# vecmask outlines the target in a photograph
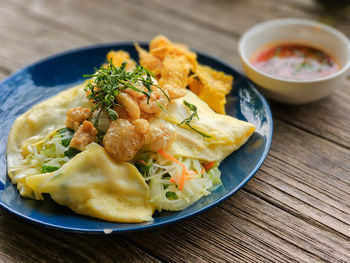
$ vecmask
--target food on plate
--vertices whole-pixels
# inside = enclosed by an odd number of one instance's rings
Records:
[[[326,52],[318,48],[302,44],[292,44],[289,43],[285,44],[281,44],[270,46],[257,53],[252,59],[252,65],[263,72],[275,76],[289,79],[304,80],[310,80],[325,77],[339,71],[341,67],[337,62],[336,59]]]
[[[196,54],[189,50],[187,46],[172,42],[164,36],[156,36],[150,43],[149,52],[136,44],[136,48],[139,55],[141,65],[150,70],[159,78],[159,85],[166,89],[166,86],[171,85],[175,88],[184,88],[187,86],[212,108],[217,113],[225,114],[226,95],[231,91],[233,82],[233,77],[224,73],[198,63]],[[169,89],[176,91],[180,89]]]
[[[198,95],[198,97],[207,103],[212,109],[218,113],[225,114],[226,95],[229,94],[232,88],[232,84],[233,80],[232,76],[227,75],[222,72],[217,71],[207,66],[199,65],[196,74],[190,76],[188,81],[188,85],[191,90]]]
[[[59,169],[50,173],[44,173],[33,176],[29,176],[26,181],[27,185],[33,190],[36,199],[43,200],[42,193],[49,193],[52,199],[61,205],[67,206],[77,213],[81,214],[90,215],[107,221],[130,222],[135,222],[148,221],[152,219],[153,209],[149,201],[149,196],[148,187],[144,179],[132,163],[124,162],[121,163],[116,161],[97,143],[93,142],[82,152],[78,154]]]
[[[211,94],[228,92],[231,87],[225,87],[233,78],[197,63],[195,54],[184,45],[171,43],[167,38],[159,36],[152,40],[149,52],[136,45],[142,66],[137,64],[126,51],[112,51],[107,54],[108,62],[95,71],[85,83],[64,91],[36,105],[17,118],[10,132],[7,151],[8,172],[9,176],[23,197],[44,200],[47,193],[57,203],[68,207],[77,213],[113,222],[139,222],[150,221],[155,210],[179,211],[189,206],[221,185],[219,165],[222,160],[243,145],[253,133],[255,129],[253,125],[226,115],[216,113],[197,94],[207,94],[201,89],[209,89]],[[188,89],[191,76],[196,75],[204,82],[196,86],[196,94]],[[222,103],[222,97],[211,95],[213,100]]]

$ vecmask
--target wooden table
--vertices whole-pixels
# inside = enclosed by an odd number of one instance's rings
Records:
[[[160,261],[173,262],[270,262],[350,262],[350,89],[338,91],[328,98],[313,104],[295,107],[283,105],[270,101],[274,117],[274,137],[269,155],[260,170],[246,186],[222,204],[194,218],[153,231],[118,236],[74,234],[45,229],[18,219],[2,209],[0,211],[0,262],[7,262],[156,262]],[[52,1],[36,0],[0,0],[0,75],[1,79],[29,63],[57,52],[88,44],[128,40],[149,40],[157,34],[164,34],[175,41],[185,43],[195,49],[209,53],[227,61],[237,68],[241,69],[237,53],[237,42],[241,34],[255,24],[272,18],[299,17],[323,21],[331,24],[350,36],[350,6],[342,8],[338,11],[323,7],[310,0],[231,0],[178,0],[174,1],[152,0],[147,1],[135,0],[122,1],[104,0]]]

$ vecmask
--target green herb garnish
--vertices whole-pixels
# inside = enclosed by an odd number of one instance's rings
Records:
[[[94,124],[97,128],[101,112],[103,111],[107,112],[111,119],[115,121],[118,117],[118,113],[113,109],[118,106],[123,107],[116,102],[116,97],[123,91],[128,88],[132,89],[147,96],[147,103],[149,103],[152,91],[152,86],[159,88],[167,98],[170,101],[168,96],[161,87],[160,87],[153,82],[152,77],[154,77],[153,73],[140,65],[136,65],[134,70],[131,72],[127,72],[126,69],[127,62],[125,60],[120,67],[115,67],[111,60],[107,65],[103,66],[99,69],[95,69],[95,73],[91,75],[85,75],[83,76],[92,78],[92,82],[87,84],[85,91],[88,92],[87,98],[94,104],[91,112],[99,111],[94,119]],[[137,87],[139,82],[145,87],[147,91],[142,90]]]
[[[184,119],[181,123],[178,124],[179,126],[184,124],[185,125],[186,125],[191,129],[206,138],[210,138],[211,136],[208,135],[203,133],[192,126],[190,123],[195,116],[198,120],[199,118],[197,111],[197,107],[194,105],[190,103],[185,100],[183,100],[183,104],[188,107],[191,112],[192,110],[192,114],[189,117]]]
[[[68,150],[64,152],[64,155],[68,157],[70,159],[72,158],[79,153],[80,153],[80,151],[74,148],[70,147],[69,148]]]
[[[62,128],[57,131],[61,136],[62,137],[66,138],[62,140],[61,143],[64,147],[70,146],[69,145],[71,140],[74,134],[74,130],[73,130],[69,128]]]
[[[177,199],[177,194],[174,192],[166,192],[166,197],[171,200],[173,200]]]
[[[299,73],[300,71],[310,69],[312,68],[312,64],[307,60],[304,60],[302,63],[298,64],[298,66],[293,70],[292,75],[295,75]]]
[[[170,178],[172,177],[168,174],[167,174],[163,176],[163,179],[168,180],[172,179]],[[171,184],[165,184],[164,182],[163,186],[164,190],[168,188],[170,185]]]
[[[103,139],[106,133],[106,132],[103,131],[99,129],[97,129],[96,141],[99,145],[103,146]]]
[[[147,177],[149,176],[149,172],[153,164],[152,158],[150,158],[150,155],[146,152],[137,157],[136,160],[135,165],[136,167],[143,177]]]
[[[41,173],[44,173],[53,172],[59,169],[60,168],[56,166],[42,165],[41,169],[42,167]]]
[[[58,129],[58,133],[65,139],[62,139],[61,143],[64,147],[68,147],[70,144],[71,139],[72,139],[75,131],[69,128],[63,128],[59,130]],[[72,158],[77,154],[80,152],[80,151],[71,147],[70,146],[68,150],[64,152],[64,155],[71,159]]]

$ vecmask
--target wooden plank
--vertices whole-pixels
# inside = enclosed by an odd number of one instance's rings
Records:
[[[116,5],[116,1],[104,0],[98,2],[91,0],[85,1],[83,5],[76,1],[72,1],[66,2],[64,6],[58,2],[53,2],[52,5],[45,5],[38,1],[32,0],[24,2],[20,1],[16,4],[10,0],[5,0],[8,7],[15,9],[17,13],[35,20],[40,20],[44,19],[48,25],[55,27],[55,23],[60,23],[68,31],[73,27],[86,34],[91,34],[91,32],[97,36],[100,42],[121,41],[127,40],[132,41],[139,40],[146,41],[158,34],[164,34],[177,41],[185,43],[196,49],[206,52],[224,59],[228,57],[226,50],[228,45],[230,48],[230,53],[234,51],[237,45],[237,39],[221,34],[210,29],[194,23],[187,19],[183,20],[171,11],[143,2],[137,2],[121,1],[117,3],[118,8],[109,8]],[[238,65],[239,61],[238,57],[233,55],[229,59]],[[83,36],[76,31],[76,35]],[[94,41],[88,40],[91,44]]]
[[[269,262],[273,261],[277,262],[299,260],[299,262],[316,262],[319,258],[298,248],[286,241],[272,234],[253,223],[238,216],[237,213],[231,213],[217,207],[200,216],[194,218],[153,232],[147,232],[142,235],[134,234],[129,235],[126,237],[146,251],[152,251],[156,255],[170,262],[196,262],[200,261],[211,262]],[[155,250],[153,243],[148,240],[157,240],[160,245]],[[234,197],[240,199],[242,192]]]
[[[270,104],[275,117],[281,120],[283,120],[293,125],[334,142],[345,147],[350,148],[350,114],[349,116],[350,108],[349,102],[350,98],[350,81],[346,88],[336,91],[329,97],[320,101],[310,104],[294,106],[285,105],[271,101]]]
[[[350,249],[349,240],[344,239],[327,230],[296,216],[292,215],[287,211],[282,211],[273,204],[267,204],[262,200],[253,195],[248,198],[241,198],[244,200],[239,200],[232,198],[227,202],[222,205],[224,209],[241,217],[244,221],[246,220],[255,224],[272,233],[283,240],[286,240],[294,245],[320,259],[316,260],[334,262],[345,262],[349,261],[349,253]],[[241,191],[240,195],[246,196],[246,191]],[[305,254],[295,251],[296,255]],[[274,243],[275,247],[279,247],[279,243]]]
[[[67,233],[41,227],[23,221],[18,219],[1,209],[0,212],[0,262],[24,262],[28,263],[33,262],[104,262],[159,262],[156,258],[152,257],[134,246],[120,236],[92,235],[87,235]]]
[[[262,169],[263,173],[260,175],[259,179],[271,185],[278,186],[279,189],[289,196],[291,191],[293,192],[293,196],[305,203],[313,206],[326,212],[332,211],[332,217],[336,217],[341,221],[349,225],[349,193],[339,188],[343,182],[339,182],[336,178],[326,175],[319,175],[319,173],[310,173],[310,167],[309,171],[305,171],[287,162],[289,161],[279,159],[273,152],[271,155],[266,161]],[[336,181],[340,185],[336,186],[329,183],[331,181]],[[346,230],[345,232],[349,234]]]
[[[179,15],[195,20],[199,23],[205,24],[211,27],[217,27],[217,30],[221,30],[226,33],[239,35],[243,33],[250,27],[257,23],[272,19],[290,17],[317,20],[323,22],[330,23],[349,35],[350,33],[350,21],[347,17],[325,16],[324,8],[311,0],[306,1],[304,0],[299,1],[291,0],[271,0],[257,1],[253,0],[241,1],[220,1],[206,0],[202,1],[194,0],[165,1],[159,0],[150,0],[156,4],[179,13]]]
[[[10,73],[5,73],[0,71],[0,81],[4,80],[9,74]]]
[[[350,159],[348,150],[323,140],[318,137],[307,134],[282,122],[277,121],[275,125],[276,132],[280,136],[276,136],[271,149],[270,154],[261,170],[262,172],[257,175],[255,180],[246,187],[246,189],[281,208],[309,222],[336,231],[335,234],[339,234],[345,239],[350,241],[350,215],[349,211],[350,195],[349,187],[350,183],[349,161]]]
[[[0,46],[0,54],[1,68],[8,72],[13,71],[45,56],[51,55],[53,53],[78,46],[87,44],[92,42],[93,40],[87,41],[85,38],[73,33],[72,31],[63,30],[53,25],[53,21],[51,24],[41,21],[37,21],[20,13],[22,12],[14,8],[6,2],[2,2],[0,6],[0,29],[2,33],[0,36],[1,45]]]
[[[305,133],[301,130],[279,121],[275,121],[275,129],[277,136],[275,136],[272,146],[271,156],[272,155],[284,160],[287,163],[304,171],[307,175],[311,174],[316,177],[315,179],[325,182],[338,188],[338,192],[341,188],[344,193],[350,194],[349,186],[350,180],[349,173],[350,169],[349,154],[349,150],[313,135]]]

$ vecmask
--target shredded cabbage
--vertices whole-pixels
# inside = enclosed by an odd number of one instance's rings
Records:
[[[22,171],[15,174],[13,178],[14,184],[20,180],[29,176],[48,172],[52,172],[60,168],[64,164],[69,161],[71,156],[66,153],[71,153],[71,149],[69,145],[73,132],[66,128],[56,131],[52,132],[47,138],[37,140],[36,142],[31,142],[24,144],[22,151],[23,159],[20,166],[15,168]]]
[[[150,201],[160,213],[163,210],[177,211],[182,210],[194,203],[202,197],[207,195],[221,185],[220,174],[221,174],[218,168],[218,164],[214,167],[207,171],[203,167],[199,160],[187,158],[179,158],[178,160],[183,163],[188,170],[194,171],[193,175],[190,176],[190,179],[186,179],[182,191],[180,191],[177,182],[181,181],[182,167],[178,164],[169,160],[167,160],[158,155],[152,155],[147,163],[152,162],[152,166],[149,169],[148,173],[144,174],[146,182],[149,184],[150,196]],[[143,162],[145,167],[146,163],[147,162]]]
[[[221,173],[218,167],[218,163],[213,167],[207,170],[204,167],[203,163],[196,159],[186,158],[178,158],[178,161],[182,163],[190,173],[185,180],[181,191],[179,186],[182,175],[182,166],[178,163],[167,159],[158,154],[150,153],[143,153],[135,163],[136,166],[144,177],[149,186],[150,201],[160,213],[163,210],[177,211],[182,210],[194,203],[202,197],[207,195],[222,184],[220,178]],[[15,183],[29,176],[48,172],[52,172],[60,168],[74,156],[79,152],[69,147],[74,131],[65,128],[52,133],[46,138],[26,143],[21,151],[24,158],[19,168],[20,172],[14,175],[13,181]]]

